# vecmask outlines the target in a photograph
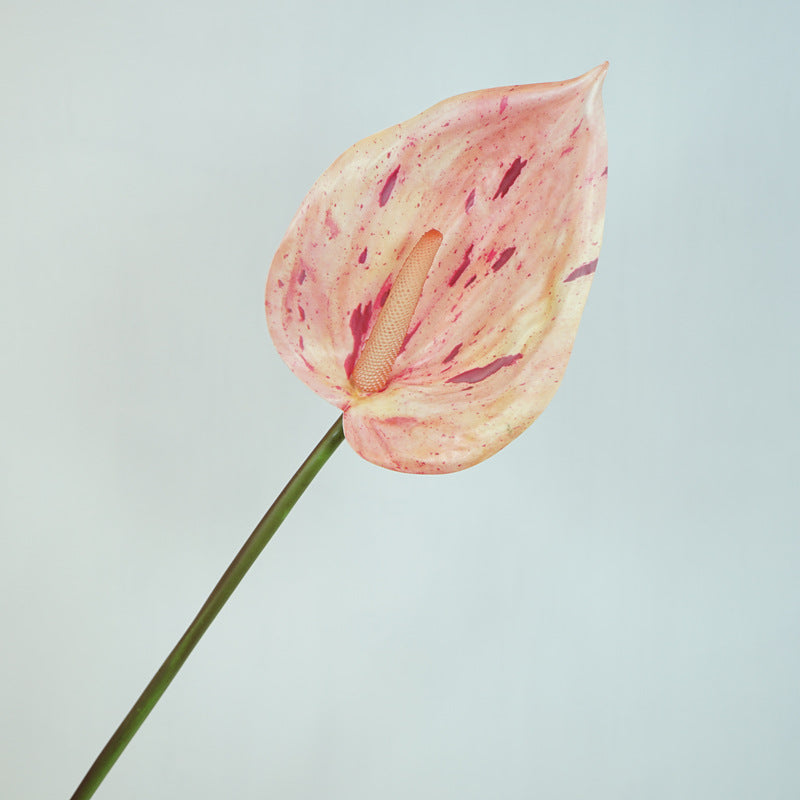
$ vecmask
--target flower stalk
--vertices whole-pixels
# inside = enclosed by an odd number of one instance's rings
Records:
[[[290,480],[251,534],[217,584],[194,619],[96,759],[72,796],[71,800],[86,800],[93,795],[125,748],[150,713],[194,648],[302,494],[344,438],[341,415]]]

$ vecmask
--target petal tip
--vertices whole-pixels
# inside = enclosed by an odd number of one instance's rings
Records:
[[[577,83],[585,83],[598,89],[602,87],[605,78],[609,68],[609,61],[604,61],[604,62],[583,74],[574,80]]]

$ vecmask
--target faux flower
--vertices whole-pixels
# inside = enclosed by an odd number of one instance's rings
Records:
[[[453,97],[409,120],[367,138],[350,148],[319,178],[303,202],[272,262],[266,289],[266,309],[270,334],[281,357],[308,386],[344,412],[344,433],[351,446],[367,460],[388,468],[411,473],[443,473],[463,469],[492,455],[525,430],[545,408],[562,380],[597,263],[602,238],[607,174],[607,151],[601,97],[606,64],[570,81],[496,88]]]

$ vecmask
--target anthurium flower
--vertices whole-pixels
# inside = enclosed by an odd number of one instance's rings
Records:
[[[457,96],[352,146],[321,176],[303,202],[273,260],[267,284],[266,307],[270,334],[285,363],[313,390],[343,410],[345,437],[361,456],[386,468],[415,473],[453,472],[481,461],[505,446],[533,422],[553,396],[565,370],[598,259],[603,227],[608,153],[600,95],[605,64],[571,81],[490,89]]]

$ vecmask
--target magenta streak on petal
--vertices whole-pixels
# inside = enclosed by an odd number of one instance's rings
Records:
[[[372,300],[362,309],[361,303],[353,310],[350,320],[350,329],[353,336],[353,348],[350,354],[346,357],[344,366],[346,374],[350,376],[354,367],[362,346],[370,319],[372,315]]]
[[[458,343],[452,350],[443,360],[443,364],[450,362],[458,353],[462,347],[463,343]]]
[[[390,274],[386,279],[378,293],[377,300],[376,310],[382,308],[386,302],[390,293],[393,284],[392,275]]]
[[[359,263],[363,264],[366,260],[367,256],[367,248],[365,247],[361,253],[358,259]]]
[[[465,205],[465,212],[469,212],[472,207],[474,203],[475,197],[475,189],[473,188],[467,198]]]
[[[465,283],[464,288],[468,287],[476,280],[477,276],[478,275],[473,274],[469,280]]]
[[[593,259],[595,260],[586,263],[573,270],[564,280],[564,282],[570,282],[580,277],[594,273],[597,267],[598,259]]]
[[[298,275],[297,281],[301,286],[305,280],[306,276],[306,272],[303,268]]]
[[[581,120],[574,128],[571,132],[569,138],[573,138],[580,128],[582,123],[582,121]]]
[[[380,194],[379,203],[381,207],[385,206],[391,195],[396,182],[400,167],[398,166],[387,178]]]
[[[508,104],[508,96],[506,95],[502,97],[499,112],[501,114],[504,112]]]
[[[300,321],[302,323],[305,319],[305,312],[301,305],[300,307],[298,304],[298,310]]]
[[[572,146],[566,148],[561,152],[559,157],[562,157],[566,155],[571,152],[575,148]]]
[[[422,320],[420,320],[414,327],[409,330],[405,337],[399,352],[402,353],[405,349],[408,343],[420,327]]]
[[[513,184],[519,176],[523,167],[527,164],[527,160],[523,162],[519,156],[518,156],[506,172],[502,179],[493,199],[501,198],[505,196]]]
[[[601,177],[607,176],[608,172],[608,170],[607,166],[606,166],[601,174]]]
[[[459,267],[454,272],[449,281],[449,286],[453,287],[471,262],[471,254],[474,246],[473,242],[468,248],[465,253],[462,261]]]
[[[522,353],[511,355],[503,356],[486,365],[468,370],[447,380],[447,383],[477,383],[494,374],[504,367],[508,366],[514,363],[522,357]]]
[[[492,266],[492,270],[496,272],[508,262],[514,253],[516,249],[514,246],[504,249],[498,258]]]

